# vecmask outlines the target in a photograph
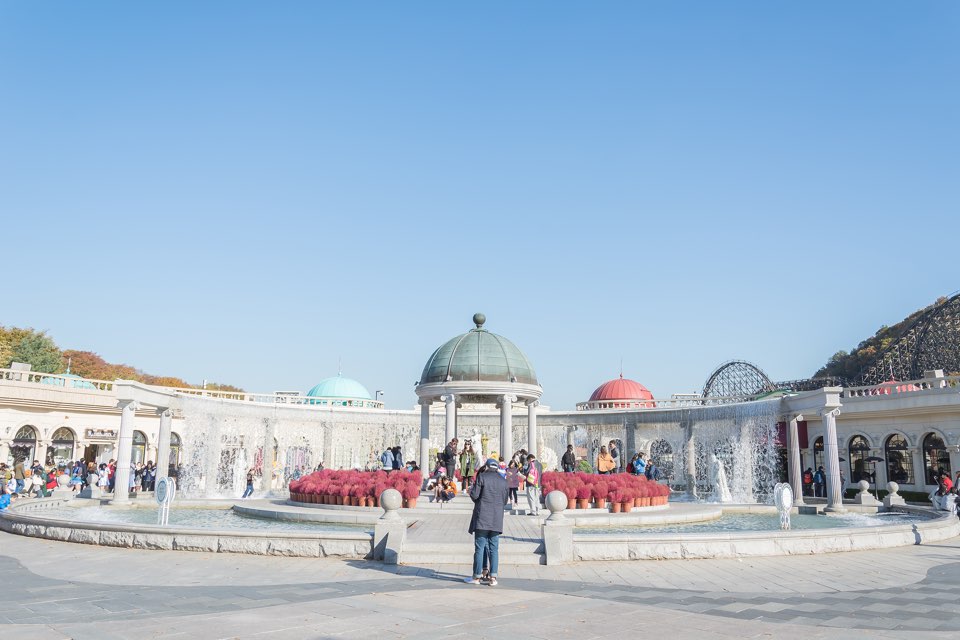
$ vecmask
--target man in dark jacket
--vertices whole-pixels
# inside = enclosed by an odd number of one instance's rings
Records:
[[[567,473],[571,473],[575,471],[576,467],[576,457],[573,445],[567,445],[567,450],[563,455],[561,460],[562,470]]]
[[[468,531],[475,536],[475,546],[472,577],[464,579],[468,584],[482,584],[481,577],[483,573],[485,554],[489,560],[490,570],[489,584],[494,587],[497,583],[499,538],[503,530],[504,507],[507,503],[509,494],[507,482],[499,473],[499,463],[490,457],[468,493],[475,504]]]
[[[457,461],[457,453],[458,439],[454,437],[446,447],[444,451],[444,465],[446,468],[446,474],[449,479],[454,479]]]

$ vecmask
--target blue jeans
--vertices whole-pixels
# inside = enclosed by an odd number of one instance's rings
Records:
[[[16,482],[16,493],[21,494],[22,494],[25,486],[25,480],[23,479],[17,479]]]
[[[484,559],[485,554],[489,557],[490,575],[496,577],[498,570],[498,563],[499,541],[500,533],[488,530],[475,530],[475,546],[473,568],[473,573],[474,577],[480,577],[483,571]]]
[[[243,494],[242,498],[246,498],[250,496],[251,496],[254,491],[254,488],[252,484],[248,484]]]

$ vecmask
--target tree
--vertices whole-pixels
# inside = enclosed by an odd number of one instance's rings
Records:
[[[59,373],[63,371],[63,364],[60,350],[51,338],[44,333],[31,330],[28,334],[13,343],[11,351],[11,362],[18,362],[29,363],[34,371],[49,373]]]

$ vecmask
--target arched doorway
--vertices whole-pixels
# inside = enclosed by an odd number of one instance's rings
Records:
[[[674,475],[674,456],[672,447],[666,440],[660,439],[652,442],[650,445],[649,459],[660,469],[662,479],[670,483]]]
[[[75,437],[72,430],[66,427],[62,427],[55,430],[51,438],[52,442],[46,453],[47,461],[52,463],[59,467],[67,465],[73,461],[74,450],[75,446]]]
[[[131,464],[143,463],[146,462],[146,453],[147,437],[142,431],[134,431],[133,436],[133,441],[131,455]]]
[[[855,435],[850,439],[848,447],[848,459],[851,472],[850,476],[851,482],[855,483],[863,479],[871,483],[874,483],[874,474],[872,471],[872,463],[868,463],[866,459],[869,457],[870,446],[866,439],[860,435]]]
[[[28,425],[24,425],[17,431],[11,444],[8,462],[12,465],[22,461],[28,466],[36,459],[38,432],[33,426]]]
[[[885,446],[885,454],[888,479],[902,485],[914,484],[913,459],[906,440],[901,434],[893,434],[886,439]]]
[[[936,476],[941,470],[948,475],[952,475],[952,471],[950,463],[949,454],[942,438],[938,435],[934,433],[930,433],[925,436],[922,444],[924,460],[926,484],[937,485]]]
[[[816,472],[820,467],[824,465],[824,440],[822,436],[814,440],[813,453],[813,471]]]
[[[175,478],[177,477],[177,473],[181,464],[182,441],[179,435],[174,432],[171,432],[170,441],[170,447],[168,465],[168,475]]]

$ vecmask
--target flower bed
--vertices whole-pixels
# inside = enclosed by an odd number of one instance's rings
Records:
[[[572,473],[548,472],[543,474],[542,488],[545,495],[557,489],[566,495],[571,506],[581,509],[589,507],[592,501],[594,508],[605,508],[609,502],[612,512],[630,511],[635,507],[659,506],[667,504],[670,491],[669,487],[649,480],[643,476],[628,474],[597,475],[579,472]]]
[[[393,488],[399,491],[404,499],[404,507],[414,507],[419,495],[422,475],[418,472],[408,472],[403,470],[366,472],[351,470],[322,470],[305,476],[289,483],[290,500],[298,502],[317,504],[328,504],[377,507],[380,495],[387,489]]]

